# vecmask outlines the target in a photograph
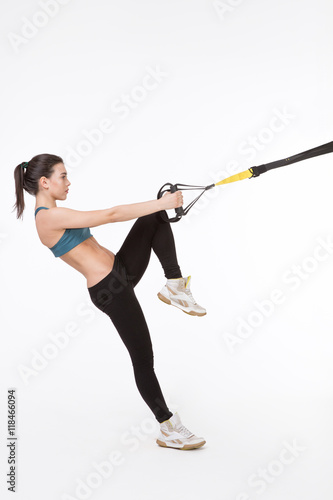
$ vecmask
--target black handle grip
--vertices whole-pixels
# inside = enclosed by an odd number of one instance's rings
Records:
[[[184,211],[183,206],[179,207],[175,209],[177,215],[181,216],[184,215]],[[175,185],[171,185],[170,189],[171,193],[173,193],[177,191],[178,189],[177,184]]]
[[[169,218],[167,213],[165,212],[167,211],[160,211],[160,215],[162,219],[168,222],[178,222],[181,218],[184,213],[182,210],[181,214],[177,212],[180,208],[183,210],[181,206],[178,209],[176,209],[176,216],[172,218]],[[173,192],[177,191],[177,185],[174,185],[170,183],[165,183],[160,189],[157,195],[157,198],[160,199],[166,191],[167,192]],[[163,189],[167,186],[169,186],[169,189]]]

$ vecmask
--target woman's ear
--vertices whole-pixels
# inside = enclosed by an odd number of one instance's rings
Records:
[[[48,179],[44,176],[42,176],[39,180],[39,187],[44,189],[48,189],[49,188]]]

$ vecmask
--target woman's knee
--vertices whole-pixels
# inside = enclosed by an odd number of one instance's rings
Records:
[[[145,225],[147,225],[146,224],[151,226],[153,224],[159,225],[160,224],[168,222],[164,220],[161,215],[161,212],[163,212],[167,218],[167,213],[164,209],[163,211],[155,212],[154,213],[143,216],[137,219],[138,223],[140,220],[140,224]]]

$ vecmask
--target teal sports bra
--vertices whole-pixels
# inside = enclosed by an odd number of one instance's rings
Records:
[[[66,229],[64,233],[60,239],[53,247],[49,248],[53,253],[55,257],[59,257],[66,253],[79,244],[87,239],[92,236],[89,228],[69,228],[71,229]],[[35,217],[39,210],[44,209],[50,209],[47,207],[38,207],[35,212]]]

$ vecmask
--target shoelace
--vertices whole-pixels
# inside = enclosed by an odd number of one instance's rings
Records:
[[[185,293],[192,301],[194,305],[198,305],[193,296],[190,290],[191,289],[185,288],[185,283],[182,282],[179,287],[179,289],[180,291]]]
[[[188,430],[184,425],[178,425],[180,426],[176,427],[176,431],[178,432],[185,437],[188,438],[194,435],[193,434],[193,433]]]
[[[193,302],[195,304],[197,304],[190,290],[185,288],[184,287],[184,291],[187,295]]]

